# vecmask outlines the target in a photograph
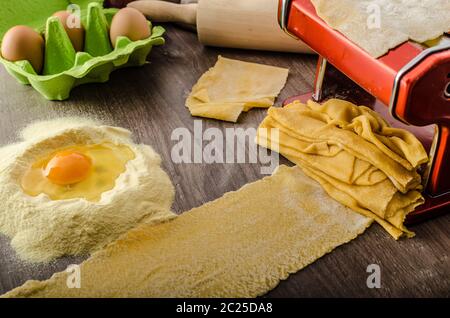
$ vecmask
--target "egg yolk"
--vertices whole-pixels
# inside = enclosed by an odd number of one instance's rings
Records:
[[[78,198],[83,198],[89,201],[99,201],[103,193],[114,188],[117,179],[126,169],[127,162],[135,158],[135,154],[127,145],[118,145],[105,142],[106,143],[87,145],[78,145],[60,149],[45,156],[32,163],[28,170],[23,175],[21,181],[21,185],[24,192],[31,196],[37,196],[41,194],[46,194],[51,200],[60,200]]]
[[[48,163],[44,171],[44,175],[53,183],[59,185],[68,185],[77,183],[85,180],[88,176],[92,166],[91,158],[81,153],[69,150],[65,150],[57,153]]]

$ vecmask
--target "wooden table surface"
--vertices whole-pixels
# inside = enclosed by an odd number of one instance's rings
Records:
[[[181,213],[221,196],[226,192],[238,189],[245,184],[262,178],[259,164],[174,164],[170,158],[170,152],[175,142],[170,139],[172,130],[181,126],[193,130],[193,119],[183,104],[188,93],[201,74],[214,64],[219,54],[228,57],[290,68],[290,78],[277,103],[292,95],[311,91],[316,57],[278,53],[267,53],[202,47],[197,41],[195,34],[167,25],[167,44],[162,47],[156,47],[151,54],[151,63],[143,67],[119,70],[112,74],[110,81],[104,84],[92,84],[79,87],[73,90],[70,100],[63,102],[51,102],[44,99],[30,87],[19,85],[1,66],[0,71],[0,144],[4,145],[17,140],[17,133],[30,122],[64,116],[85,116],[98,118],[108,123],[130,129],[134,132],[136,141],[149,144],[163,157],[163,166],[176,188],[176,198],[172,210]],[[413,239],[394,241],[379,225],[374,225],[358,238],[325,256],[303,270],[291,276],[265,296],[270,297],[377,297],[450,296],[450,214],[412,227],[418,235]],[[80,262],[82,258],[66,258],[47,265],[36,265],[26,264],[17,260],[7,238],[0,235],[0,294],[19,286],[29,279],[46,279],[56,271],[64,270],[68,264]],[[241,116],[237,125],[211,120],[203,120],[204,129],[211,127],[256,127],[264,117],[266,110],[254,110]],[[366,271],[368,264],[378,264],[381,269],[381,289],[369,289],[366,284],[368,275]],[[281,163],[289,164],[285,159]]]

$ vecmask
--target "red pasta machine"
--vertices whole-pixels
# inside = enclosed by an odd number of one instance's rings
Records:
[[[382,115],[391,125],[409,130],[419,138],[429,153],[430,161],[422,170],[426,202],[409,215],[406,223],[413,223],[446,212],[450,211],[450,39],[447,34],[432,44],[424,45],[412,42],[407,42],[389,51],[389,53],[379,58],[375,58],[347,38],[341,33],[333,29],[317,15],[315,8],[310,0],[280,0],[278,14],[279,24],[286,33],[303,41],[319,54],[315,80],[312,93],[291,97],[286,103],[296,100],[306,101],[311,98],[318,101],[333,97],[350,100],[356,104],[370,106]]]

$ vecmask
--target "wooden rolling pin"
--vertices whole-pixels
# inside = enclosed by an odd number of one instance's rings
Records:
[[[197,3],[179,4],[155,0],[142,0],[129,3],[128,6],[138,9],[154,22],[176,22],[196,26],[199,40],[202,44],[213,46],[249,49],[301,53],[312,53],[312,50],[300,41],[294,39],[284,33],[280,28],[277,21],[278,0],[201,0]]]

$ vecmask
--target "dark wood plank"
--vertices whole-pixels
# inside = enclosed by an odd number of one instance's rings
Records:
[[[6,144],[17,140],[17,132],[29,123],[36,120],[70,116],[85,116],[99,118],[107,123],[131,129],[134,133],[136,141],[150,144],[163,158],[163,166],[171,178],[176,188],[176,197],[173,207],[174,211],[180,213],[219,197],[226,192],[237,189],[247,183],[261,178],[260,164],[175,164],[171,161],[170,153],[174,143],[170,138],[172,130],[181,126],[193,130],[193,119],[184,106],[184,101],[188,93],[201,74],[214,64],[218,54],[228,57],[286,67],[291,71],[288,82],[277,103],[292,95],[310,91],[313,80],[315,57],[278,53],[267,53],[202,47],[197,41],[195,34],[168,26],[167,43],[164,47],[155,48],[151,55],[150,64],[141,68],[125,69],[113,73],[108,83],[82,86],[75,89],[70,100],[65,102],[48,102],[29,87],[19,85],[1,67],[0,72],[0,144]],[[450,214],[414,227],[418,237],[408,240],[394,241],[377,225],[372,226],[365,234],[348,244],[337,249],[298,273],[292,275],[265,296],[270,297],[314,297],[318,296],[335,297],[341,296],[348,297],[450,296]],[[29,279],[46,279],[56,271],[63,270],[68,264],[80,262],[83,258],[66,258],[47,265],[29,265],[17,260],[6,237],[0,235],[0,294],[20,285]],[[254,110],[242,115],[237,125],[211,120],[203,120],[204,129],[211,127],[256,127],[265,115],[265,110]],[[373,263],[380,265],[382,273],[382,289],[370,289],[366,287],[367,266]],[[282,163],[290,164],[283,159]]]

